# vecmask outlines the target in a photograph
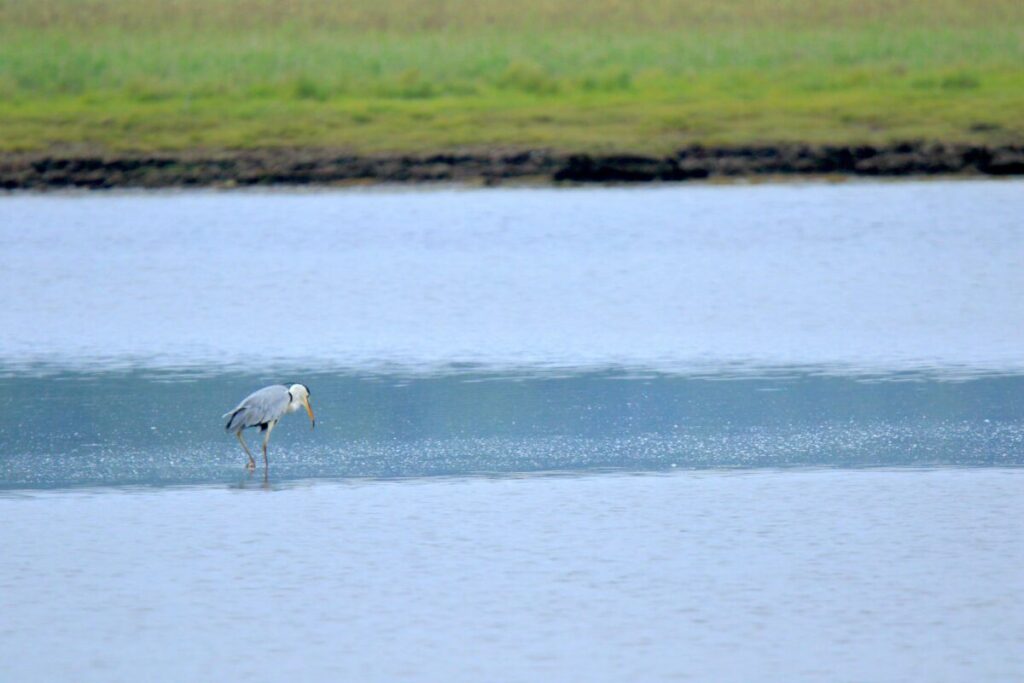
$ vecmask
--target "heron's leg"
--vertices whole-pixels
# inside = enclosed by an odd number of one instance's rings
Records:
[[[276,420],[268,423],[264,434],[263,445],[263,454],[265,466],[265,472],[268,468],[267,449],[270,436],[273,429],[276,425]]]
[[[255,461],[252,454],[248,448],[246,444],[242,435],[242,430],[236,431],[236,436],[241,444],[249,459],[249,463],[247,465],[247,469],[254,470],[255,468]]]

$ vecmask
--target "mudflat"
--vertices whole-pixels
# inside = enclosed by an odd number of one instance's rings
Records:
[[[1024,174],[1024,145],[985,146],[903,143],[882,146],[776,145],[734,147],[689,147],[665,156],[626,154],[569,154],[543,150],[517,152],[355,155],[327,149],[307,149],[162,152],[154,154],[124,153],[75,154],[25,153],[0,156],[0,189],[82,188],[288,185],[332,185],[337,184],[454,182],[489,184],[508,182],[572,183],[674,181],[783,176],[896,176],[975,175],[1002,176]]]

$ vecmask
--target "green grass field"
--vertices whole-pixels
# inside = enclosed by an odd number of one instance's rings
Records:
[[[786,142],[875,143],[912,139],[999,144],[1024,141],[1024,3],[1014,0],[866,0],[649,1],[351,0],[0,0],[0,151],[71,149],[130,151],[288,147],[328,147],[360,152],[544,147],[558,150],[661,152],[692,143],[727,144]]]

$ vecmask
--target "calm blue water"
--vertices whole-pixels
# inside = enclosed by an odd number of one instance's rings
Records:
[[[5,681],[68,680],[326,680],[861,681],[1015,681],[1024,669],[1024,469],[973,468],[932,470],[698,471],[664,475],[547,476],[322,482],[274,488],[227,486],[113,492],[95,490],[0,497],[0,539],[0,663]]]
[[[1015,181],[554,190],[477,190],[0,195],[0,680],[550,680],[1006,681],[1024,677],[1024,477],[1024,183]],[[309,384],[319,424],[312,433],[302,413],[283,420],[271,441],[269,473],[250,475],[219,417],[247,393],[273,381]]]

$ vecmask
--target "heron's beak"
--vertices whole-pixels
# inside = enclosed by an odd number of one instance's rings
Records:
[[[315,429],[315,417],[308,399],[305,399],[303,403],[306,410],[308,414],[312,424],[311,429]]]

